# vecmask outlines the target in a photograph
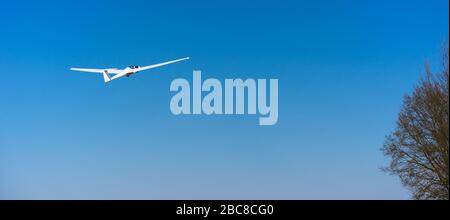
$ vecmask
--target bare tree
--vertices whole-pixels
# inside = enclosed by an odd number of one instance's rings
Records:
[[[449,80],[449,49],[446,45],[443,60],[443,71],[434,75],[427,66],[426,71],[426,76],[414,90],[412,94],[404,96],[404,102],[401,111],[398,116],[397,126],[394,132],[387,136],[382,150],[385,155],[391,158],[390,166],[383,169],[392,174],[399,176],[404,186],[411,190],[414,199],[438,199],[449,200]]]

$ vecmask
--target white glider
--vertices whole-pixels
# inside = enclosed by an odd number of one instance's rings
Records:
[[[129,77],[131,75],[140,71],[146,70],[166,65],[185,60],[189,59],[189,57],[179,59],[165,62],[157,64],[142,67],[136,66],[131,66],[127,67],[124,69],[111,68],[105,69],[98,69],[76,68],[70,68],[70,70],[86,72],[97,73],[102,73],[105,83],[118,78],[125,76]],[[114,74],[114,76],[110,77],[110,74]]]

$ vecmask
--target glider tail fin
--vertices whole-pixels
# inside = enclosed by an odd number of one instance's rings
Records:
[[[104,82],[106,83],[110,81],[111,81],[110,76],[109,78],[108,71],[106,70],[104,70],[103,73]]]

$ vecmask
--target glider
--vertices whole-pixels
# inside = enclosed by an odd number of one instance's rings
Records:
[[[124,69],[113,68],[101,69],[76,68],[70,68],[70,70],[77,71],[96,73],[102,73],[105,83],[109,82],[112,80],[125,76],[129,77],[129,76],[138,72],[170,64],[178,62],[189,59],[189,57],[179,59],[151,65],[142,67],[138,66],[129,66]],[[114,76],[110,76],[111,73]]]

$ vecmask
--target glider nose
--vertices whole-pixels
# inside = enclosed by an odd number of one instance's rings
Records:
[[[108,70],[104,70],[103,73],[104,82],[106,83],[110,81],[111,81],[111,80],[108,74]]]

